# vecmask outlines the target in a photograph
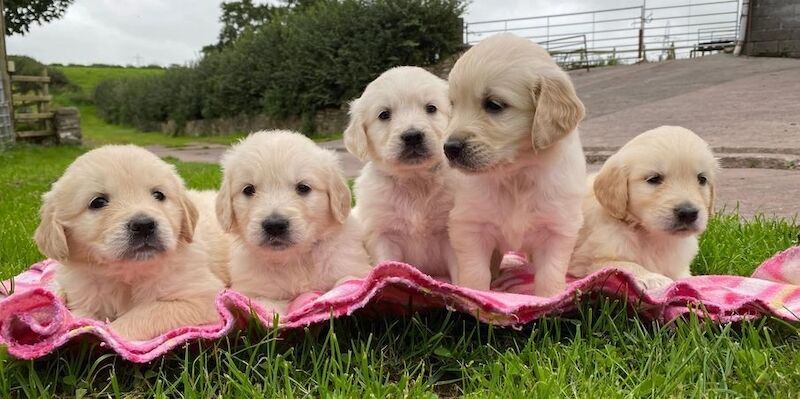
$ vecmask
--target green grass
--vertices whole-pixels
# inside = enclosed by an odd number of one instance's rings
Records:
[[[63,71],[71,83],[79,87],[84,93],[89,94],[93,93],[94,89],[101,81],[109,79],[139,76],[156,76],[164,73],[164,69],[146,68],[105,67],[73,66],[57,67]]]
[[[219,342],[191,344],[147,365],[132,365],[92,343],[77,343],[37,361],[12,361],[0,348],[0,395],[4,397],[219,397],[430,397],[440,396],[495,397],[796,397],[800,379],[800,329],[773,319],[720,326],[693,318],[664,325],[641,319],[614,299],[583,302],[575,312],[534,322],[519,330],[495,328],[475,322],[473,318],[444,310],[408,316],[392,316],[377,312],[366,312],[329,323],[282,334],[252,326]],[[30,238],[36,225],[41,193],[84,148],[22,147],[0,154],[0,275],[6,279],[41,258]],[[797,242],[800,229],[794,222],[758,217],[747,222],[732,214],[716,215],[700,243],[701,252],[692,268],[695,273],[722,273],[748,275],[766,257]],[[215,165],[183,163],[171,159],[191,188],[215,188],[221,174]]]

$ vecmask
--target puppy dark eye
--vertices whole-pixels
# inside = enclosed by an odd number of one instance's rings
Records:
[[[99,209],[103,208],[107,206],[109,202],[107,198],[103,196],[102,196],[94,198],[90,203],[89,206],[90,209]]]
[[[389,120],[391,117],[391,112],[388,110],[383,110],[378,116],[379,119],[382,120]]]
[[[256,192],[255,186],[247,184],[243,189],[242,192],[245,196],[252,197]]]
[[[428,114],[432,114],[436,112],[437,111],[437,107],[436,106],[432,104],[428,104],[425,109]]]
[[[153,198],[154,198],[158,201],[163,201],[167,198],[166,197],[162,192],[158,191],[153,191],[152,194]]]
[[[698,182],[701,186],[705,186],[707,183],[707,177],[703,174],[702,173],[697,175]]]
[[[311,192],[311,190],[312,190],[310,186],[304,183],[298,183],[296,186],[296,191],[298,195],[304,196]]]
[[[659,185],[663,183],[664,178],[661,174],[657,174],[652,176],[651,176],[646,179],[646,182],[652,185]]]
[[[498,113],[502,111],[506,105],[501,102],[496,100],[488,99],[484,101],[483,107],[486,112],[491,113]]]

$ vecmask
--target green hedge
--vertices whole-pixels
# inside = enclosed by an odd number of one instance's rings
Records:
[[[383,71],[395,65],[429,65],[457,51],[462,42],[461,16],[465,6],[465,0],[320,0],[317,4],[272,20],[255,31],[247,32],[231,45],[208,53],[196,64],[186,67],[172,67],[163,76],[110,80],[98,85],[94,94],[100,115],[108,121],[146,127],[155,122],[174,120],[179,126],[191,119],[227,117],[243,114],[266,113],[276,117],[299,116],[308,117],[321,109],[340,106],[358,95],[368,83]]]
[[[39,76],[44,69],[48,69],[48,74],[51,79],[51,86],[55,88],[72,88],[71,82],[67,78],[63,72],[59,68],[49,67],[31,57],[19,55],[9,55],[8,60],[14,62],[15,68],[14,74],[19,75],[28,75]],[[26,92],[31,90],[38,89],[41,85],[34,83],[16,83],[18,89],[22,92]]]

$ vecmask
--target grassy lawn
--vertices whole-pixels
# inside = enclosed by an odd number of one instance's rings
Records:
[[[11,361],[0,349],[0,393],[3,397],[102,396],[127,397],[379,397],[425,397],[446,396],[491,397],[796,397],[800,379],[800,329],[773,319],[720,326],[693,319],[662,325],[638,318],[617,301],[600,300],[582,304],[576,313],[546,318],[518,330],[494,328],[475,322],[471,317],[445,311],[406,316],[366,314],[280,335],[253,326],[220,342],[193,344],[146,365],[131,365],[93,344],[76,344],[38,361]],[[0,274],[6,279],[41,258],[30,238],[36,225],[41,193],[83,149],[57,147],[43,148],[21,147],[0,155]],[[729,214],[715,216],[701,242],[701,253],[692,268],[695,273],[726,273],[748,275],[764,258],[797,242],[800,229],[794,222],[761,218],[745,221]],[[220,180],[219,169],[213,165],[184,163],[173,161],[191,188],[214,188]]]

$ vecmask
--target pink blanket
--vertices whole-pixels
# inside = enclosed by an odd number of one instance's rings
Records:
[[[280,318],[280,328],[287,329],[299,327],[350,314],[369,305],[404,311],[411,302],[416,307],[445,307],[473,315],[484,322],[504,326],[521,325],[541,317],[573,309],[582,295],[600,294],[627,299],[644,316],[661,320],[669,320],[690,312],[702,312],[715,321],[728,322],[768,315],[789,321],[800,322],[800,263],[800,247],[793,247],[764,262],[750,278],[733,276],[698,276],[684,279],[658,291],[644,292],[627,273],[608,268],[581,279],[572,279],[566,291],[556,297],[544,298],[523,294],[531,291],[534,276],[522,259],[514,255],[506,256],[501,273],[490,293],[461,288],[425,275],[406,264],[390,262],[377,265],[366,279],[347,282],[325,293],[308,293],[297,298],[290,304],[288,313]],[[10,354],[21,359],[38,358],[73,340],[95,336],[102,346],[108,346],[131,362],[147,362],[191,340],[220,338],[237,328],[250,312],[251,305],[247,298],[234,291],[221,291],[216,303],[222,321],[215,325],[181,327],[148,341],[130,342],[116,336],[104,321],[75,318],[58,298],[45,287],[58,264],[52,261],[42,261],[13,279],[13,294],[5,295],[11,288],[11,281],[5,281],[0,303],[0,344],[6,345]],[[252,306],[261,323],[271,326],[274,318],[257,305]]]

